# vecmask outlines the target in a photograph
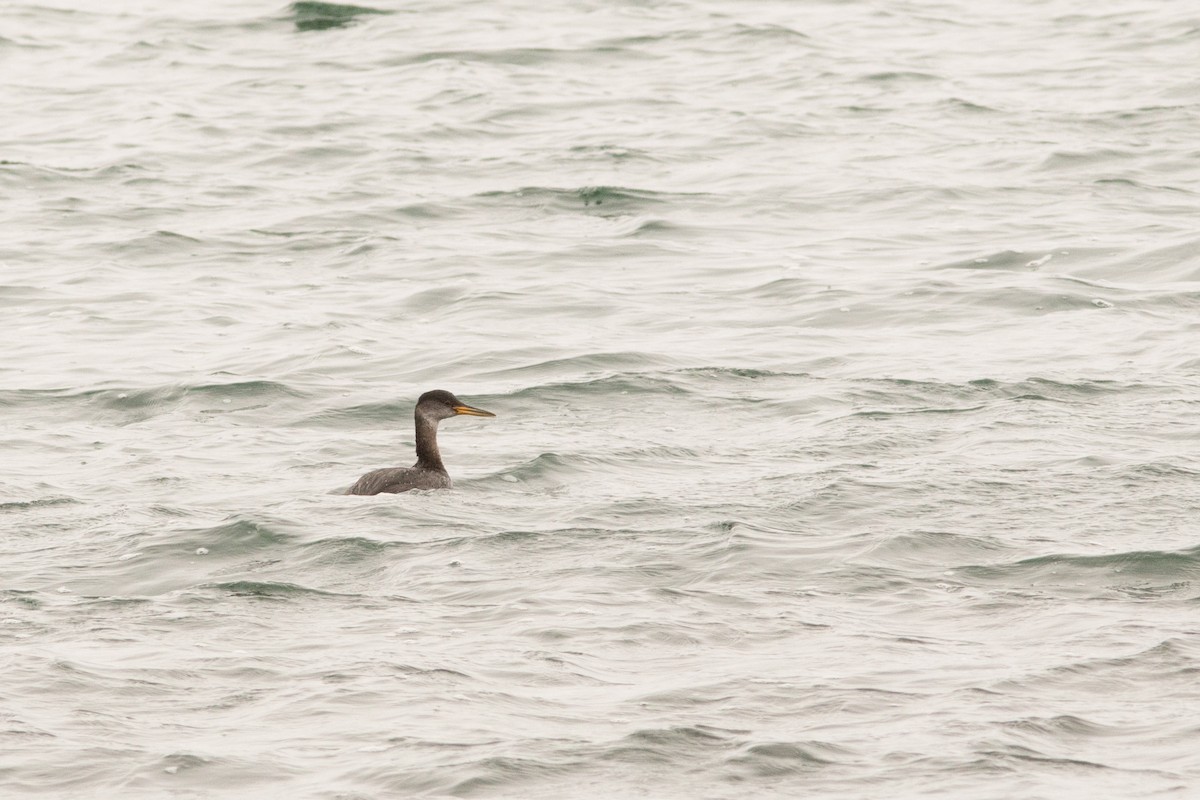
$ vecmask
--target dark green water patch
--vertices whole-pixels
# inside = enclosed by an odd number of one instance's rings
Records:
[[[941,76],[928,73],[913,71],[885,71],[868,74],[862,77],[864,81],[872,83],[880,83],[889,84],[905,82],[925,82],[942,80]]]
[[[0,514],[9,513],[40,510],[48,507],[81,504],[81,501],[67,497],[50,497],[27,501],[12,501],[0,503]]]
[[[1200,577],[1200,547],[1177,551],[1134,551],[1096,556],[1074,555],[1046,555],[1006,564],[961,567],[955,572],[962,577],[1000,585],[1069,588],[1073,591],[1093,592],[1098,590],[1111,591],[1136,599],[1152,599],[1177,596],[1188,591]]]
[[[39,598],[36,592],[30,590],[0,589],[0,602],[11,602],[30,609],[39,609],[44,605],[45,601]]]
[[[953,112],[964,112],[974,114],[996,114],[1001,112],[998,109],[961,98],[953,97],[944,100],[938,103],[938,107]]]
[[[310,0],[302,0],[293,3],[290,7],[296,29],[300,31],[317,31],[345,27],[361,16],[391,14],[392,12],[369,7],[323,2],[314,2]]]
[[[241,580],[203,584],[200,588],[222,591],[235,596],[253,597],[276,600],[281,600],[312,596],[319,597],[335,597],[356,598],[360,595],[332,592],[286,582]]]

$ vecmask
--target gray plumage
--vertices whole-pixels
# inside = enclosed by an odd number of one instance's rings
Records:
[[[451,488],[452,482],[442,461],[437,443],[437,427],[441,420],[460,415],[495,417],[493,413],[464,404],[450,392],[435,389],[420,396],[414,410],[417,462],[410,468],[387,468],[372,471],[364,475],[346,492],[350,495],[373,495],[383,493],[399,493],[415,489],[430,489]]]

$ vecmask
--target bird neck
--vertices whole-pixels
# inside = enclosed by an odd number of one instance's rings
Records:
[[[437,438],[438,420],[418,413],[415,416],[416,450],[417,454],[417,467],[445,471],[438,447]]]

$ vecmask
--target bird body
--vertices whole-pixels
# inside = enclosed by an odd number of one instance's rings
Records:
[[[428,469],[415,466],[411,467],[384,468],[365,473],[346,493],[352,495],[372,495],[384,493],[399,493],[414,489],[432,489],[451,488],[452,482],[446,470]]]
[[[460,415],[495,417],[493,413],[464,404],[450,392],[435,389],[420,396],[414,411],[416,438],[417,462],[410,468],[387,468],[371,471],[364,475],[346,492],[350,495],[374,495],[384,493],[399,493],[415,489],[431,489],[450,488],[452,484],[450,477],[443,464],[437,444],[437,428],[440,420]]]

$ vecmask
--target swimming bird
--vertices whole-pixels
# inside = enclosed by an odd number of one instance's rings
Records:
[[[451,488],[451,479],[442,462],[436,439],[438,424],[441,420],[460,415],[495,417],[493,413],[466,405],[451,393],[443,390],[427,391],[419,397],[414,413],[415,421],[417,463],[410,468],[387,468],[371,471],[364,475],[346,492],[350,495],[373,495],[381,493],[399,493],[415,489]]]

